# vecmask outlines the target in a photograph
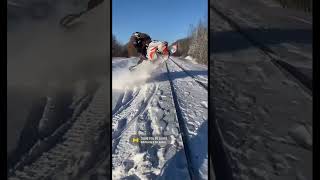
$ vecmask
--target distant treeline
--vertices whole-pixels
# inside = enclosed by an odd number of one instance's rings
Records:
[[[190,39],[191,39],[189,48],[188,52],[188,56],[189,55],[196,59],[197,62],[203,64],[208,64],[208,29],[207,24],[203,23],[205,22],[200,21],[197,26],[191,29],[191,35]]]
[[[276,0],[283,6],[281,7],[288,8],[293,8],[302,10],[308,12],[312,12],[313,7],[312,2],[313,4],[313,0]]]
[[[128,43],[124,45],[119,42],[113,34],[112,36],[112,57],[129,57],[128,52]]]
[[[139,56],[136,50],[133,45],[128,43],[124,44],[122,44],[116,39],[115,35],[112,35],[112,57],[130,57]]]
[[[178,49],[175,55],[178,56],[182,56],[187,57],[185,56],[190,56],[196,59],[197,62],[203,64],[208,64],[208,28],[206,24],[202,21],[200,21],[197,26],[193,27],[194,26],[190,27],[190,32],[188,37],[181,39],[180,39],[173,43],[178,45]]]

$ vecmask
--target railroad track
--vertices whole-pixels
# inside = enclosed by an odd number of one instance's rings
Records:
[[[170,57],[170,60],[175,64],[181,69],[196,82],[201,86],[207,90],[208,90],[208,85],[199,80],[194,76],[191,74],[184,68],[176,62]]]
[[[284,60],[274,51],[269,47],[261,43],[244,31],[240,25],[223,12],[218,9],[212,2],[209,7],[212,11],[211,16],[216,16],[218,17],[227,24],[233,29],[242,37],[251,44],[275,66],[279,69],[281,73],[297,82],[306,92],[312,95],[312,80],[302,73],[295,67],[291,65]],[[212,130],[211,134],[211,138],[213,141],[213,148],[214,152],[213,156],[212,163],[214,167],[214,171],[217,179],[221,179],[232,180],[236,178],[232,176],[235,172],[231,168],[230,159],[224,147],[223,141],[224,142],[220,126],[218,121],[215,118],[212,124],[210,125]],[[213,110],[211,117],[214,118],[215,114]]]
[[[262,52],[262,54],[263,54],[269,58],[272,64],[279,68],[281,72],[282,72],[287,76],[291,77],[297,81],[300,86],[302,86],[302,88],[306,89],[308,93],[312,95],[312,90],[313,88],[311,79],[301,72],[295,67],[292,65],[281,59],[279,55],[270,48],[267,46],[259,42],[249,35],[243,31],[241,27],[234,21],[221,11],[212,3],[211,2],[210,7],[215,13],[216,14],[223,19],[243,37],[249,42]]]
[[[170,71],[167,62],[165,62],[167,73],[168,78],[170,85],[171,92],[173,100],[174,107],[176,112],[176,116],[179,124],[180,133],[182,138],[184,149],[185,154],[188,166],[188,170],[190,177],[192,180],[197,179],[197,177],[196,173],[192,164],[192,160],[191,159],[192,153],[189,146],[189,141],[186,124],[184,119],[183,116],[182,111],[179,105],[178,100],[177,94],[175,90],[173,82],[173,78],[170,75]],[[199,83],[199,82],[195,80],[194,76],[191,75],[191,74],[185,73],[187,74],[201,86],[205,88],[203,83]],[[185,72],[186,72],[183,68],[176,63],[170,58],[175,64]]]
[[[191,179],[197,179],[198,175],[192,163],[192,153],[190,150],[190,146],[188,142],[187,125],[182,113],[178,103],[178,97],[174,88],[172,79],[170,75],[170,71],[166,63],[163,64],[167,67],[163,69],[168,81],[167,90],[161,89],[167,86],[158,85],[163,87],[159,89],[157,84],[153,84],[154,87],[149,90],[142,88],[137,95],[132,96],[133,99],[129,100],[128,103],[124,103],[125,108],[121,108],[122,106],[119,107],[120,110],[113,114],[113,121],[118,123],[115,123],[113,129],[115,129],[112,135],[112,153],[115,153],[117,148],[119,152],[120,151],[128,151],[123,149],[123,144],[119,146],[123,140],[123,136],[127,136],[127,131],[132,131],[132,126],[134,125],[138,118],[143,118],[142,116],[148,108],[150,103],[156,96],[160,96],[159,93],[165,91],[170,94],[170,98],[169,103],[171,100],[172,105],[171,109],[175,108],[174,109],[175,115],[177,119],[177,126],[180,131],[178,136],[180,136],[182,140],[181,143],[183,147],[184,154],[186,161],[188,173]],[[196,77],[186,73],[188,77],[190,76],[191,81],[196,83],[198,88],[203,88],[207,91],[206,85],[196,79]],[[148,96],[143,98],[145,99],[143,105],[138,107],[134,104],[139,104],[141,98],[145,93],[142,92],[147,92]],[[175,63],[176,64],[171,64],[178,67],[182,72],[187,72],[184,68],[180,66]],[[117,153],[114,155],[115,160],[115,164],[119,163]],[[128,158],[132,154],[128,153]],[[120,122],[123,118],[124,122]],[[163,171],[164,169],[160,170]]]

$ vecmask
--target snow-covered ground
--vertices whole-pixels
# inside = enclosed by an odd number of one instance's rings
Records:
[[[194,58],[190,56],[186,56],[185,59],[188,60],[194,64],[198,64],[195,58]]]
[[[211,80],[212,94],[210,101],[214,101],[214,109],[215,117],[214,122],[215,128],[220,130],[220,146],[225,151],[218,154],[212,154],[214,167],[221,167],[223,160],[226,165],[219,171],[215,168],[216,178],[223,179],[231,175],[237,180],[258,179],[279,179],[284,180],[301,179],[312,179],[312,145],[313,128],[312,115],[312,96],[309,91],[287,72],[275,65],[262,49],[258,47],[235,29],[236,28],[211,7],[210,12],[211,29],[212,33],[210,41],[211,47],[210,53],[211,69]],[[240,5],[246,2],[255,2],[248,0],[244,1],[224,0],[210,3],[225,5],[229,4],[240,8],[233,11],[238,13],[242,12],[251,14],[245,19],[249,19],[258,13],[257,9]],[[218,149],[215,143],[218,136],[209,138],[213,148]],[[233,9],[228,6],[223,9],[219,9],[229,16],[228,10]],[[285,25],[285,23],[271,23],[275,25]],[[268,37],[276,38],[272,32]],[[281,53],[281,57],[290,57]],[[277,39],[280,43],[285,40]],[[275,12],[269,11],[270,15]],[[235,1],[239,3],[234,5]],[[278,17],[276,19],[283,19]]]
[[[75,25],[66,30],[59,25],[59,20],[67,14],[79,11],[63,10],[47,19],[35,21],[24,19],[25,24],[21,24],[13,30],[8,30],[7,53],[8,98],[7,139],[9,147],[6,152],[11,152],[8,156],[8,179],[38,180],[49,179],[55,180],[68,179],[107,179],[110,165],[109,136],[110,118],[110,77],[108,77],[111,68],[109,64],[110,47],[108,43],[109,39],[108,32],[110,32],[108,17],[109,6],[106,2],[80,17]]]
[[[159,65],[149,64],[146,61],[137,71],[129,72],[128,67],[136,63],[138,59],[132,58],[120,59],[118,58],[112,62],[113,82],[112,97],[113,95],[112,110],[112,175],[113,179],[131,178],[142,179],[192,179],[208,179],[208,154],[207,149],[208,133],[207,129],[208,111],[208,94],[207,89],[198,83],[199,79],[207,85],[207,68],[194,65],[175,58]],[[141,137],[148,136],[152,136],[167,137],[169,140],[164,144],[133,144],[129,142],[132,135],[137,135]]]

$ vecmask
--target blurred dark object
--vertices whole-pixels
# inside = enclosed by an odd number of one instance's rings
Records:
[[[86,10],[89,10],[95,7],[104,1],[105,0],[90,0],[88,3],[88,9]]]
[[[88,3],[87,9],[78,13],[69,14],[64,17],[60,20],[60,25],[66,28],[68,28],[72,26],[73,21],[80,17],[84,14],[86,13],[103,2],[105,0],[90,0]]]
[[[305,11],[306,12],[312,12],[313,8],[313,0],[278,0],[282,7],[285,8],[293,8]]]
[[[7,0],[7,7],[8,17],[15,17],[26,16],[38,19],[40,19],[48,17],[49,13],[52,9],[53,5],[52,5],[54,0]]]

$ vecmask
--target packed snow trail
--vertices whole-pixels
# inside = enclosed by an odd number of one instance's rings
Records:
[[[163,64],[151,73],[150,78],[144,80],[144,83],[138,83],[137,87],[125,88],[123,93],[117,89],[113,91],[113,97],[119,98],[113,102],[113,119],[112,123],[113,139],[112,145],[113,157],[112,162],[113,178],[117,179],[133,177],[143,179],[207,179],[207,121],[207,91],[202,87],[191,77],[176,65],[173,63],[169,65],[172,72],[168,72],[165,64]],[[157,145],[134,145],[129,142],[129,138],[133,135],[148,136],[165,136],[170,137],[170,142],[163,146]],[[130,66],[134,59],[119,59],[113,61],[113,75],[118,74],[117,71],[123,71],[123,68]],[[193,96],[200,96],[199,101],[195,101],[191,96],[187,99],[186,89]],[[190,100],[194,101],[192,108],[186,106]],[[197,74],[205,76],[206,70]],[[178,100],[178,98],[186,98],[185,100]],[[199,114],[201,118],[195,118]],[[179,111],[184,113],[176,113]],[[121,77],[114,77],[118,79]]]

